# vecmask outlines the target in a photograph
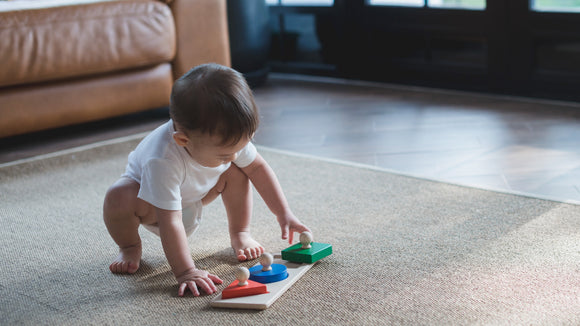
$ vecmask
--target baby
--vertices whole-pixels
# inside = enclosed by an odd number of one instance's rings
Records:
[[[266,250],[250,236],[250,223],[252,212],[252,183],[276,218],[281,228],[282,238],[292,243],[294,232],[310,231],[292,213],[275,174],[250,141],[257,129],[259,121],[257,108],[251,91],[242,75],[235,70],[215,64],[207,64],[196,67],[177,80],[172,89],[170,109],[170,120],[152,132],[130,153],[125,173],[109,189],[104,200],[104,220],[109,233],[120,249],[119,256],[109,265],[112,273],[134,273],[138,270],[142,253],[141,240],[138,231],[140,225],[160,236],[165,254],[179,285],[178,295],[182,297],[188,288],[196,297],[200,295],[199,288],[209,294],[217,291],[215,284],[221,284],[222,280],[217,276],[196,268],[189,251],[187,237],[196,230],[200,222],[202,207],[221,195],[227,214],[231,245],[238,260],[243,261],[257,258]]]

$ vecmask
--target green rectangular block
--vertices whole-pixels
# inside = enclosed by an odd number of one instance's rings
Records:
[[[312,242],[311,245],[313,247],[306,249],[302,249],[302,245],[299,243],[291,246],[286,249],[282,250],[282,259],[292,262],[305,263],[313,263],[319,260],[332,254],[332,246],[329,244]]]

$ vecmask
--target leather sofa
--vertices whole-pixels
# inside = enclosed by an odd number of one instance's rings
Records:
[[[13,0],[0,2],[0,138],[112,117],[167,106],[173,81],[198,64],[212,62],[231,66],[229,45],[226,0]]]

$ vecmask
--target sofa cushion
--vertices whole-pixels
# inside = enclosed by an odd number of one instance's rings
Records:
[[[54,1],[47,1],[47,6],[42,8],[0,11],[0,81],[0,86],[5,86],[91,75],[154,65],[172,60],[175,55],[175,26],[170,8],[162,2],[138,0],[92,2],[73,5],[54,6]],[[18,1],[11,1],[16,9]]]

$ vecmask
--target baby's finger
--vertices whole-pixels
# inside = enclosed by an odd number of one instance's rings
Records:
[[[289,244],[292,244],[293,242],[294,234],[294,230],[290,229],[289,234],[288,241],[289,239]]]
[[[213,281],[209,278],[209,274],[208,273],[208,278],[205,280],[211,291],[211,293],[208,292],[208,294],[214,293],[218,290]]]
[[[182,297],[183,295],[184,297],[185,290],[187,286],[187,284],[185,283],[181,283],[179,286],[178,292],[178,296]]]
[[[197,283],[197,284],[205,293],[210,294],[211,294],[218,290],[217,289],[213,283],[208,278],[207,282],[205,279],[197,279],[195,283]]]
[[[290,226],[290,230],[299,233],[301,233],[306,231],[311,232],[309,228],[306,226],[300,223],[297,223]]]
[[[224,282],[216,275],[212,274],[208,274],[208,278],[213,282],[215,283],[213,284],[221,284]]]
[[[189,282],[186,282],[189,289],[193,294],[195,297],[200,296],[200,293],[197,287],[196,282],[191,281],[187,281]]]
[[[309,228],[304,225],[300,224],[298,225],[297,225],[290,227],[290,244],[293,242],[294,232],[300,233],[307,232],[311,232]]]
[[[288,238],[288,231],[289,229],[287,225],[283,225],[282,227],[281,225],[281,230],[282,236],[281,238],[285,240],[286,239]]]

